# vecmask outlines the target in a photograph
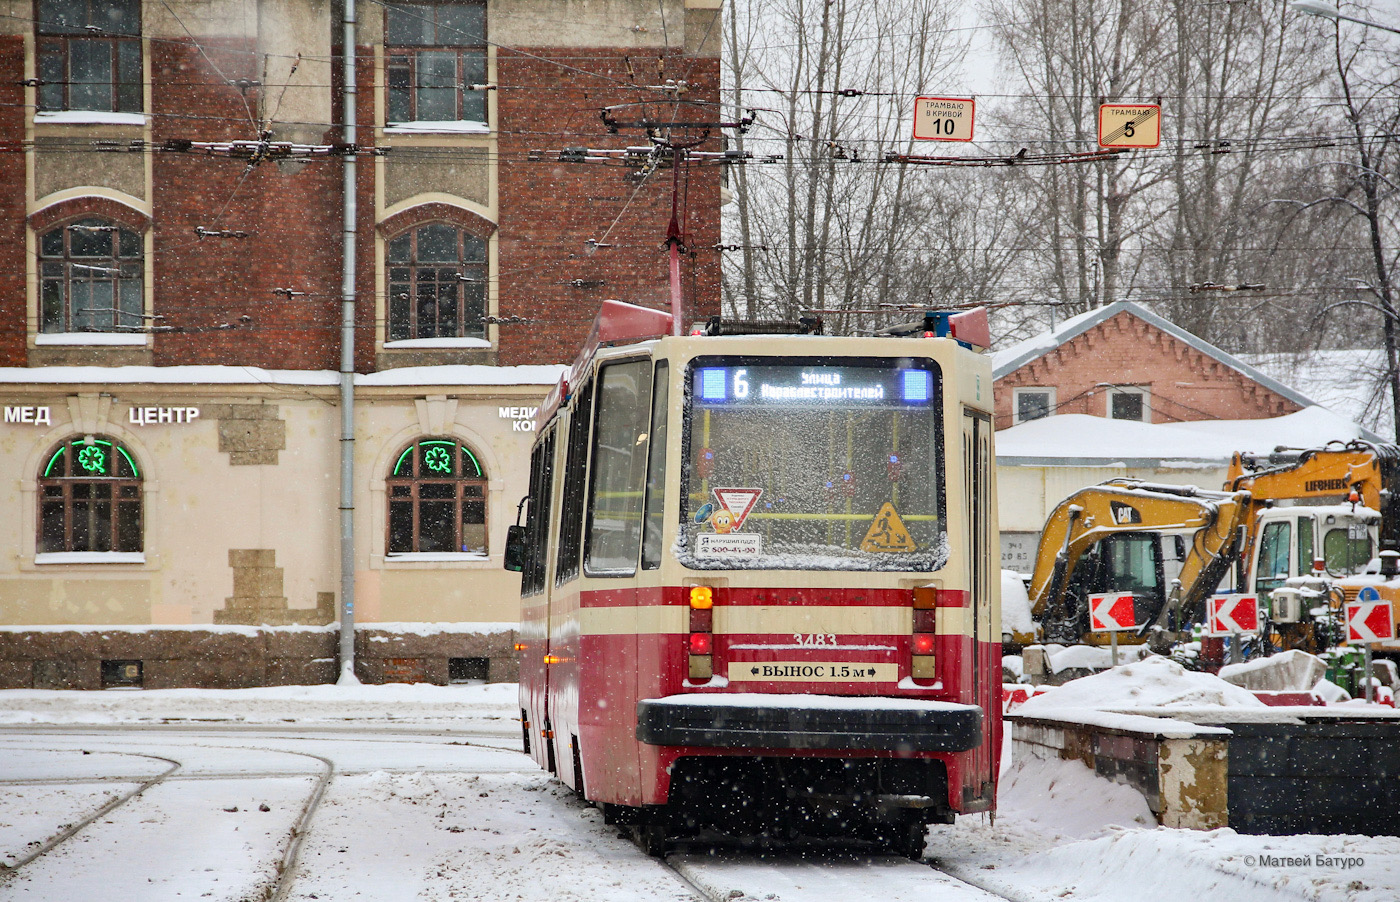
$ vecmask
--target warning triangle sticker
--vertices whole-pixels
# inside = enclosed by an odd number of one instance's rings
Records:
[[[745,519],[752,510],[763,490],[759,488],[717,488],[712,490],[720,505],[730,512],[734,517],[733,529],[737,530],[743,523]]]
[[[911,552],[917,550],[917,545],[899,517],[891,502],[885,502],[879,510],[861,544],[861,550],[868,552]]]

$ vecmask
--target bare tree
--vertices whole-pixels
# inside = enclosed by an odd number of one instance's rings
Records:
[[[1129,0],[988,0],[984,15],[995,25],[999,52],[1024,93],[1017,116],[1029,143],[1052,151],[1085,150],[1097,147],[1097,108],[1105,102],[1149,102],[1161,96],[1161,74],[1169,60],[1165,21],[1156,7]],[[1138,156],[1081,165],[1050,167],[1042,177],[1028,183],[1037,196],[1035,220],[1026,226],[1042,239],[1035,263],[1049,293],[1073,310],[1089,309],[1124,296],[1135,284],[1143,259],[1138,250],[1151,215],[1141,204],[1167,176],[1163,168]]]
[[[1397,438],[1400,442],[1400,369],[1397,365],[1397,312],[1394,281],[1400,243],[1400,198],[1392,175],[1400,123],[1400,60],[1371,41],[1368,30],[1345,28],[1337,21],[1332,27],[1333,58],[1347,134],[1348,156],[1337,158],[1328,165],[1335,190],[1311,203],[1340,207],[1362,226],[1368,252],[1365,270],[1359,267],[1350,281],[1368,297],[1342,299],[1322,309],[1323,316],[1339,308],[1358,308],[1372,312],[1379,320],[1384,353],[1385,376]]]
[[[745,137],[743,148],[759,156],[781,154],[780,163],[748,165],[732,179],[736,208],[726,219],[727,232],[741,245],[739,254],[725,261],[726,302],[734,312],[795,317],[804,311],[868,309],[904,290],[906,272],[940,233],[941,224],[930,222],[940,208],[930,197],[940,189],[941,174],[910,172],[908,164],[885,161],[886,151],[911,149],[912,99],[952,72],[964,49],[956,39],[957,5],[950,0],[736,0],[727,33],[725,97],[737,110],[757,108],[760,124]],[[869,318],[837,315],[837,328],[868,328]]]
[[[1257,299],[1231,302],[1226,294],[1190,290],[1208,285],[1294,285],[1290,278],[1309,275],[1295,270],[1293,257],[1271,254],[1270,229],[1280,225],[1260,216],[1269,199],[1294,190],[1302,174],[1296,162],[1308,162],[1303,139],[1327,134],[1327,120],[1300,113],[1297,97],[1313,93],[1325,82],[1325,68],[1319,64],[1324,48],[1315,29],[1303,28],[1283,0],[1211,5],[1175,0],[1168,7],[1174,52],[1164,113],[1175,125],[1176,141],[1171,162],[1171,190],[1154,249],[1164,257],[1163,281],[1168,299],[1162,311],[1179,325],[1214,342],[1230,346],[1236,324],[1257,303]]]

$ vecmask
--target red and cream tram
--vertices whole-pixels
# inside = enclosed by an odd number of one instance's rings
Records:
[[[803,334],[665,336],[669,315],[608,301],[584,356],[540,409],[524,524],[511,530],[506,567],[522,570],[522,620],[518,642],[525,745],[533,758],[659,854],[668,839],[710,830],[745,836],[854,835],[909,856],[922,853],[926,824],[993,809],[1001,729],[999,581],[992,554],[996,539],[991,374],[984,312],[928,314],[905,330],[916,337],[837,337]]]

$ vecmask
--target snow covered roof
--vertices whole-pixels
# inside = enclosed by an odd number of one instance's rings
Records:
[[[1354,422],[1315,404],[1295,413],[1276,418],[1243,420],[1210,420],[1154,424],[1077,414],[1053,415],[1011,427],[996,433],[997,463],[1016,466],[1069,466],[1182,467],[1226,465],[1236,451],[1267,453],[1279,446],[1307,448],[1329,441],[1373,437]]]
[[[999,379],[1119,314],[1127,312],[1281,396],[1305,408],[1317,403],[1296,390],[1172,323],[1168,320],[1131,301],[1118,301],[1070,318],[1051,331],[1033,337],[993,354],[994,379]]]
[[[203,384],[335,386],[339,381],[339,373],[327,370],[272,370],[255,367],[218,365],[191,366],[127,366],[113,367],[91,366],[0,367],[0,384],[134,384],[199,385]],[[553,386],[568,368],[561,365],[495,366],[477,365],[443,365],[391,369],[355,376],[356,386],[497,386],[514,385]]]
[[[1295,386],[1319,403],[1364,425],[1383,435],[1394,436],[1394,427],[1389,408],[1385,358],[1383,349],[1325,349],[1294,353],[1279,352],[1246,356],[1247,362],[1276,378]]]

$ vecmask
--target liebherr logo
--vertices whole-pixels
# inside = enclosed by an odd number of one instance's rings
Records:
[[[1336,478],[1332,479],[1326,479],[1310,480],[1305,483],[1305,490],[1309,492],[1329,492],[1344,491],[1348,489],[1348,485],[1346,479],[1342,478]]]

